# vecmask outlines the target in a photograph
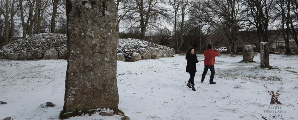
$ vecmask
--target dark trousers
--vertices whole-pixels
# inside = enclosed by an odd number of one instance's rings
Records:
[[[189,81],[187,81],[193,85],[195,85],[194,82],[195,72],[189,72],[190,76]]]
[[[215,72],[214,65],[205,65],[204,70],[202,76],[202,80],[200,81],[204,81],[205,77],[207,73],[207,72],[209,68],[211,72],[210,81],[208,82],[212,83],[214,78]]]

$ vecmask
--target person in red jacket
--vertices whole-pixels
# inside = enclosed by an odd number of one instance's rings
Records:
[[[209,68],[211,72],[210,81],[209,80],[210,84],[216,84],[216,82],[213,82],[215,71],[214,66],[215,60],[215,56],[218,56],[219,53],[217,49],[215,47],[215,49],[213,52],[212,47],[209,43],[208,46],[206,50],[204,52],[205,59],[204,60],[204,70],[202,76],[201,82],[203,82],[207,73],[207,72]]]

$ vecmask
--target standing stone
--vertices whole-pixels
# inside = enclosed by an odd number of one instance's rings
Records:
[[[117,66],[117,55],[118,33],[117,10],[114,0],[67,0],[67,5],[68,34],[68,63],[66,75],[66,86],[64,102],[64,111],[68,112],[76,110],[86,110],[100,108],[118,108],[119,99],[116,76]]]
[[[269,43],[267,42],[261,42],[260,45],[260,55],[261,67],[264,68],[269,68],[270,67],[269,62]]]
[[[254,57],[254,53],[253,46],[251,45],[246,45],[244,46],[243,61],[248,61],[249,62],[253,61]]]

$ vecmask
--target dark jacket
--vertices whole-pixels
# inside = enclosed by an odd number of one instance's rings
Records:
[[[196,63],[198,63],[198,60],[195,54],[191,55],[193,54],[187,54],[186,57],[187,61],[186,72],[197,72],[196,69]]]

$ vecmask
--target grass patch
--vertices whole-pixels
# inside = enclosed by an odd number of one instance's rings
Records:
[[[286,70],[287,71],[293,73],[298,73],[296,71]]]
[[[252,61],[245,61],[243,60],[237,63],[256,63],[258,62]]]
[[[284,53],[284,55],[291,56],[298,55],[297,53]]]
[[[124,116],[124,112],[117,108],[109,108],[111,109],[115,112],[112,112],[117,115],[119,115]]]
[[[269,66],[268,69],[271,70],[277,69],[280,70],[280,68],[271,66]]]
[[[61,111],[59,117],[61,119],[67,119],[71,117],[82,116],[88,115],[91,116],[91,115],[97,113],[95,112],[100,112],[104,109],[99,108],[97,109],[83,110],[81,111],[77,109],[73,111],[69,112],[67,112],[64,110]],[[124,112],[117,108],[107,108],[113,110],[113,114],[115,115],[119,115],[123,116],[125,115]]]

